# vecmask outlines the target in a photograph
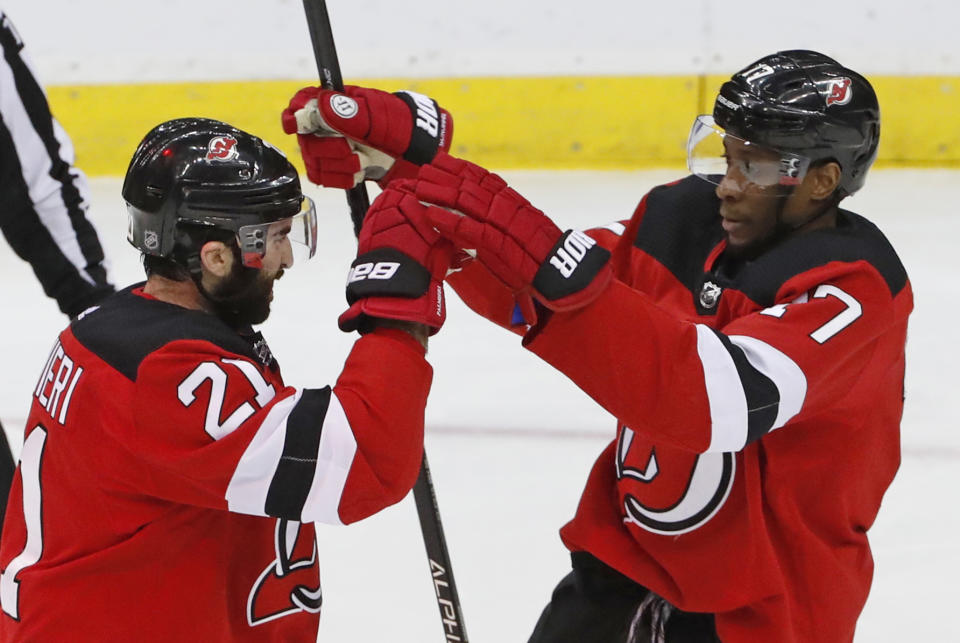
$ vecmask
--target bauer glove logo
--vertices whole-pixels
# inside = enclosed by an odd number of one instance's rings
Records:
[[[560,237],[545,261],[541,265],[534,277],[533,286],[548,301],[555,301],[582,291],[592,284],[597,276],[605,267],[610,257],[610,252],[596,243],[594,239],[579,230],[569,230]]]
[[[555,267],[565,279],[569,278],[577,268],[580,262],[586,255],[588,250],[595,245],[596,241],[581,231],[571,230],[549,260],[551,265]]]

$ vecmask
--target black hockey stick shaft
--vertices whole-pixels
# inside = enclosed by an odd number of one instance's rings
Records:
[[[427,458],[424,452],[420,470],[413,492],[434,588],[444,631],[445,640],[451,643],[469,643],[463,622],[462,609],[453,576],[451,563],[441,521]],[[306,17],[322,86],[329,89],[343,90],[343,81],[325,0],[303,0]],[[369,198],[365,187],[362,183],[347,191],[347,198],[354,227],[355,234],[359,234],[363,219],[369,207]]]
[[[461,606],[454,578],[428,462],[424,451],[421,468],[413,490],[414,496],[432,579],[446,639],[449,642],[468,642]]]
[[[344,87],[330,22],[325,0],[303,0],[309,32],[322,86],[327,89],[342,91]],[[369,197],[363,182],[347,190],[347,199],[355,235],[359,235],[363,220],[369,207]]]

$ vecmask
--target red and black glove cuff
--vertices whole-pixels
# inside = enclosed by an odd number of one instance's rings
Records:
[[[431,279],[430,273],[422,264],[403,252],[394,248],[381,248],[359,255],[351,265],[347,280],[346,297],[348,304],[352,305],[358,300],[366,297],[379,296],[414,298],[422,296],[427,292]]]
[[[590,300],[609,282],[612,272],[609,266],[610,252],[598,244],[592,237],[578,230],[567,230],[558,240],[536,272],[532,284],[534,291],[546,306],[554,310],[565,310],[581,306]]]

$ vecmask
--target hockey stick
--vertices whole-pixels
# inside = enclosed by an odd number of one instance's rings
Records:
[[[456,587],[426,454],[424,451],[420,470],[413,492],[422,534],[446,641],[469,643],[464,626],[461,605]],[[328,89],[343,91],[343,82],[325,0],[303,0],[306,17],[322,86]],[[359,234],[363,219],[369,207],[369,198],[365,187],[362,183],[347,191],[347,198],[354,227],[355,234]]]
[[[322,87],[333,90],[342,91],[344,87],[325,0],[303,0],[305,14]],[[363,182],[347,190],[347,199],[354,228],[354,233],[358,236],[365,215],[369,207],[369,198]]]

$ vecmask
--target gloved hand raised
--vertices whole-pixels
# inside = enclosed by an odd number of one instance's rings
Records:
[[[376,181],[384,188],[390,180],[415,177],[419,166],[432,160],[439,150],[449,150],[453,131],[453,121],[451,115],[430,98],[414,92],[399,92],[392,94],[378,90],[347,86],[342,93],[313,86],[304,88],[294,95],[281,117],[283,129],[288,134],[296,134],[309,179],[322,186],[348,189],[367,179]]]
[[[563,232],[541,211],[534,207],[498,176],[472,163],[441,153],[431,163],[421,168],[416,183],[416,197],[422,201],[442,207],[429,208],[427,215],[438,231],[461,248],[475,249],[477,259],[514,292],[525,321],[532,324],[537,320],[532,297],[551,310],[564,311],[584,306],[597,296],[613,276],[609,261],[610,253],[585,233],[574,230]]]
[[[433,335],[445,321],[445,305],[442,283],[456,251],[452,244],[437,233],[426,215],[427,208],[414,197],[410,181],[396,181],[378,196],[368,211],[358,238],[358,253],[348,275],[346,294],[349,309],[339,317],[339,327],[346,332],[362,328],[366,317],[402,320],[425,324]]]

